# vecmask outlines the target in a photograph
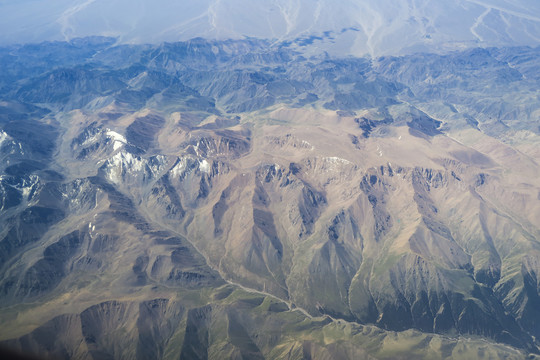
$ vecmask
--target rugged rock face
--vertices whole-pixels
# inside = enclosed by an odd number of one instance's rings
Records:
[[[109,47],[88,44],[88,55],[78,65],[57,55],[50,68],[28,63],[28,78],[8,63],[4,66],[16,81],[1,93],[0,118],[0,309],[2,344],[56,358],[367,358],[396,358],[396,354],[429,358],[468,357],[519,357],[539,353],[539,337],[540,205],[539,103],[533,100],[539,83],[534,71],[539,68],[537,49],[496,49],[471,51],[444,56],[424,55],[369,60],[305,57],[282,46],[268,48],[255,41],[214,43],[198,41],[153,47]],[[117,53],[129,51],[129,61]]]

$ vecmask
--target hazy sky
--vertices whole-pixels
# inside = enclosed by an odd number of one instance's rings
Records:
[[[478,45],[510,45],[517,44],[540,45],[540,0],[342,0],[98,0],[9,0],[0,0],[0,44],[35,42],[46,40],[62,40],[91,35],[117,36],[121,41],[139,43],[186,40],[195,37],[220,38],[240,38],[244,36],[278,39],[288,39],[331,31],[344,52],[381,54],[433,48],[455,48]]]

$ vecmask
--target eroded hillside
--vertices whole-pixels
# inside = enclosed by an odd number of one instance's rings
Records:
[[[527,48],[473,50],[441,56],[427,55],[373,59],[307,58],[285,46],[253,41],[206,42],[201,40],[159,46],[115,46],[93,39],[82,45],[60,43],[62,53],[46,44],[36,46],[47,62],[12,63],[11,57],[26,59],[25,47],[0,50],[6,69],[0,80],[3,98],[0,108],[0,315],[2,344],[57,358],[291,358],[395,358],[402,355],[430,358],[522,358],[539,352],[540,288],[540,154],[538,84],[538,50]]]

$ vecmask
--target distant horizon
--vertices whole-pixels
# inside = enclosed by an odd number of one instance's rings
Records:
[[[450,3],[417,0],[409,1],[369,1],[360,3],[350,0],[336,2],[299,0],[294,1],[268,0],[252,3],[241,0],[184,2],[161,0],[157,2],[117,0],[107,2],[103,0],[56,1],[52,4],[36,0],[27,0],[14,3],[4,1],[0,4],[0,46],[55,41],[63,41],[94,36],[111,37],[124,44],[156,44],[190,40],[199,37],[209,40],[221,40],[251,38],[284,41],[312,36],[323,37],[319,45],[323,50],[333,54],[350,55],[396,55],[420,52],[444,52],[472,47],[529,46],[540,46],[540,17],[531,14],[540,14],[540,3],[530,0],[505,1],[501,0],[461,0]]]

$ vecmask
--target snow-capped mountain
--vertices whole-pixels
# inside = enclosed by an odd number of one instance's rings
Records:
[[[540,15],[540,0],[154,0],[18,0],[0,0],[0,360],[5,349],[50,359],[286,359],[290,360],[501,359],[540,359]]]

